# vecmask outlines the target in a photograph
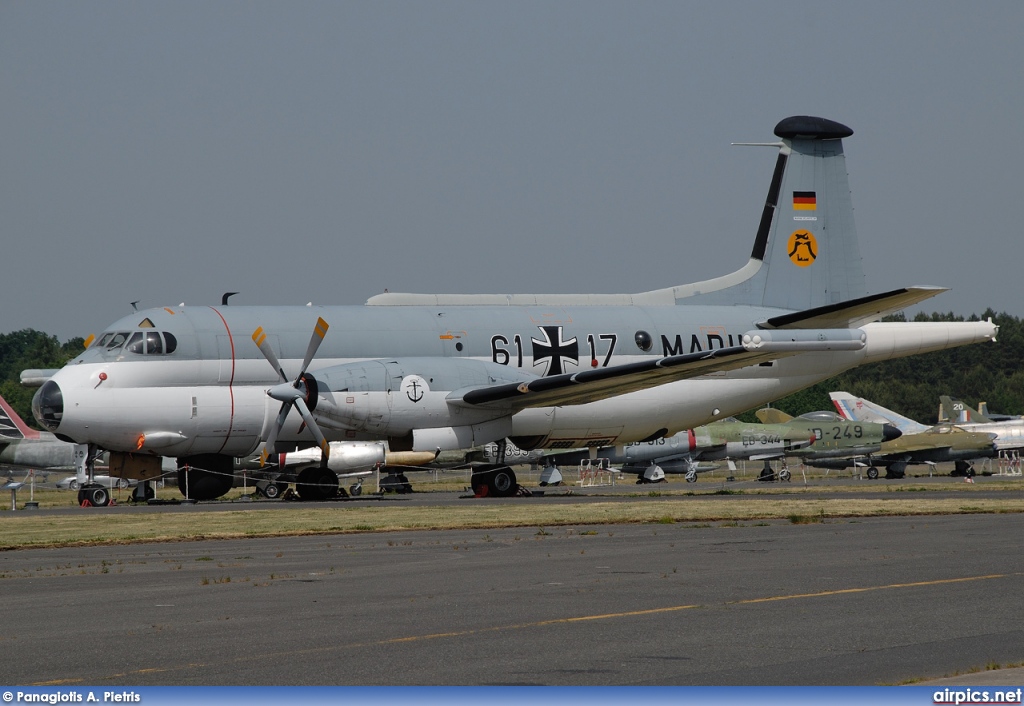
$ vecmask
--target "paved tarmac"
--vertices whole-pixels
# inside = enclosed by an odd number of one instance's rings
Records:
[[[585,526],[571,528],[408,532],[12,551],[0,553],[2,681],[14,685],[316,685],[320,684],[783,685],[897,684],[1024,661],[1024,622],[1019,618],[1024,566],[1020,550],[1024,514],[838,520],[806,525],[775,522]],[[989,684],[1018,670],[954,677],[953,684]]]

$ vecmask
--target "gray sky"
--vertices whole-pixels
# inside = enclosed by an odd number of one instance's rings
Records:
[[[0,257],[0,333],[31,327],[64,338],[98,332],[141,300],[140,306],[219,303],[223,291],[239,291],[235,304],[358,304],[379,291],[464,292],[614,292],[647,290],[723,274],[742,266],[749,254],[776,158],[773,150],[730,147],[730,141],[771,141],[774,124],[788,115],[820,115],[851,126],[847,161],[869,292],[922,283],[953,287],[923,309],[979,314],[986,307],[1024,315],[1024,288],[1020,281],[1024,98],[1024,2],[522,2],[124,2],[46,3],[6,0],[0,4]]]

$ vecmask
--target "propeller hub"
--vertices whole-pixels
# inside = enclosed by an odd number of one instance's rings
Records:
[[[292,402],[305,396],[305,390],[290,383],[282,383],[269,388],[267,391],[268,396],[280,402]]]

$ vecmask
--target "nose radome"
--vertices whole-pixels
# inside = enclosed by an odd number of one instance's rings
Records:
[[[47,380],[33,396],[32,405],[33,415],[40,424],[52,432],[56,432],[59,428],[63,415],[64,409],[63,394],[58,384],[52,380]]]
[[[883,425],[883,441],[890,441],[898,438],[902,436],[902,431],[898,428],[891,424],[887,423]]]

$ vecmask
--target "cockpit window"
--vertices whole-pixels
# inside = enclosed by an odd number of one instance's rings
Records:
[[[126,347],[126,350],[131,353],[141,354],[145,352],[143,347],[144,343],[143,334],[139,332],[136,332],[132,334]]]
[[[177,346],[176,338],[170,333],[149,330],[144,332],[133,332],[125,349],[131,353],[149,355],[160,355],[173,352]]]
[[[146,345],[146,350],[147,354],[163,354],[163,349],[162,340],[159,332],[153,331],[147,331],[145,335]]]
[[[117,332],[112,334],[110,339],[106,341],[105,347],[109,350],[122,347],[129,337],[129,332]]]

